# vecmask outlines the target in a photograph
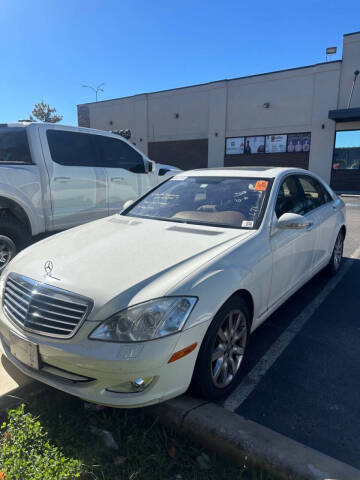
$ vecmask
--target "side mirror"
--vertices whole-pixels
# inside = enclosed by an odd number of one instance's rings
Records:
[[[278,220],[277,224],[277,228],[282,229],[301,229],[310,228],[313,224],[307,220],[304,216],[298,214],[292,213],[284,213]]]
[[[148,173],[153,171],[154,170],[153,163],[149,161],[145,160],[146,168],[146,172]]]
[[[129,200],[125,202],[123,206],[122,210],[125,210],[131,206],[134,202],[133,200]]]

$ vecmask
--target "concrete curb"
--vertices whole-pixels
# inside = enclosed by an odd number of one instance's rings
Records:
[[[248,464],[276,474],[280,478],[286,480],[360,480],[360,471],[348,465],[308,447],[252,421],[246,419],[215,404],[187,396],[182,396],[166,402],[146,409],[150,414],[158,416],[163,423],[174,426],[190,434],[207,448],[230,458],[236,463],[240,465]],[[0,417],[5,417],[8,410],[37,396],[45,394],[51,387],[36,381],[32,381],[16,388],[4,395],[0,396]]]
[[[183,396],[151,408],[153,413],[157,414],[163,423],[172,424],[190,434],[206,447],[224,455],[241,465],[248,464],[276,474],[280,478],[288,480],[360,480],[360,471],[331,457],[330,457],[267,428],[224,409],[217,405]]]
[[[30,399],[39,395],[43,394],[46,390],[51,388],[46,386],[46,385],[36,381],[31,381],[16,388],[15,388],[7,393],[0,396],[0,417],[5,417],[8,411],[12,408],[14,408],[22,403],[26,403]]]

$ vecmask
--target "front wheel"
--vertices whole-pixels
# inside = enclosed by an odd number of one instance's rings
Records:
[[[340,230],[336,239],[336,240],[332,254],[328,265],[326,266],[325,271],[329,276],[333,276],[337,273],[340,268],[342,260],[343,254],[344,238],[344,234],[342,230]]]
[[[245,301],[241,298],[234,297],[228,300],[218,312],[215,316],[203,340],[197,360],[192,382],[192,385],[196,392],[206,399],[216,401],[228,395],[236,386],[241,364],[243,360],[248,342],[249,335],[250,315],[248,307]]]
[[[5,268],[11,260],[20,250],[26,246],[29,240],[29,235],[25,227],[13,217],[6,215],[0,219],[0,275]]]

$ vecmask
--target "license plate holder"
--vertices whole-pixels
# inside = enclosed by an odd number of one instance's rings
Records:
[[[9,341],[9,346],[11,354],[17,359],[24,364],[34,369],[39,370],[40,368],[40,363],[39,348],[38,344],[32,342],[18,335],[10,330],[9,335],[10,343]]]

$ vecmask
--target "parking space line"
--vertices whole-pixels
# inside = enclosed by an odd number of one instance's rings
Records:
[[[241,405],[252,392],[260,381],[275,362],[300,331],[316,310],[344,277],[352,265],[354,260],[360,258],[360,248],[357,248],[349,258],[345,260],[342,268],[335,277],[332,278],[322,290],[300,313],[289,325],[273,344],[265,354],[245,377],[232,393],[226,400],[224,404],[224,408],[233,412]]]

